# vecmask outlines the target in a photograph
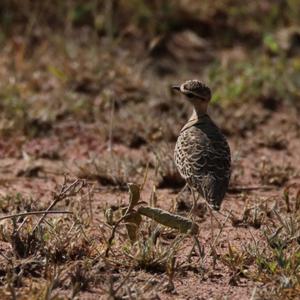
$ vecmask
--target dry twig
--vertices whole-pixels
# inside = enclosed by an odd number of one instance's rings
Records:
[[[44,210],[42,211],[35,211],[20,213],[8,215],[0,217],[0,222],[6,219],[10,219],[11,218],[27,216],[31,215],[50,214],[74,214],[70,211],[58,211]]]
[[[82,189],[85,184],[85,181],[80,179],[77,179],[72,183],[68,185],[66,185],[66,178],[65,176],[64,182],[59,193],[54,196],[54,200],[47,209],[43,215],[33,229],[32,233],[36,232],[35,231],[43,221],[51,209],[59,202],[77,193]],[[77,186],[79,188],[76,190]]]

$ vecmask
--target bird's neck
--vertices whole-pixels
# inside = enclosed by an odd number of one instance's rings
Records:
[[[194,107],[192,114],[188,121],[181,130],[181,132],[182,132],[198,123],[200,121],[204,119],[207,114],[207,103],[205,108],[203,105],[202,109],[199,109],[199,107]]]
[[[194,106],[192,114],[190,118],[190,120],[198,120],[202,118],[207,114],[208,103],[204,102],[202,102],[194,104]]]

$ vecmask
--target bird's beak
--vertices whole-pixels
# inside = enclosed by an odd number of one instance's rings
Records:
[[[180,91],[180,85],[172,85],[171,88],[175,90]]]

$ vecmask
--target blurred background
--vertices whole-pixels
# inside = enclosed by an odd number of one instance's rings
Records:
[[[158,139],[161,122],[165,123],[164,135],[172,136],[172,123],[175,117],[186,118],[187,108],[177,99],[169,101],[169,84],[192,78],[204,79],[213,91],[213,102],[222,106],[235,102],[261,100],[272,106],[277,100],[294,101],[299,98],[300,78],[300,0],[252,1],[246,4],[240,0],[195,1],[191,0],[162,1],[120,0],[58,1],[2,0],[0,4],[0,43],[1,47],[0,66],[0,100],[1,116],[0,133],[9,135],[21,132],[29,136],[39,135],[51,130],[51,126],[67,118],[73,118],[87,122],[102,121],[104,134],[108,134],[109,121],[112,101],[115,107],[115,127],[125,120],[133,120],[128,126],[136,136],[128,143],[139,144],[151,137],[147,131],[151,131],[154,139]],[[121,132],[128,129],[121,125],[120,130],[115,130],[117,140],[128,139]]]
[[[33,160],[43,158],[52,160],[96,158],[114,150],[123,160],[128,153],[133,153],[138,160],[154,152],[158,158],[168,157],[166,169],[172,179],[166,179],[166,185],[175,180],[172,149],[180,129],[189,116],[191,107],[178,96],[171,93],[169,85],[195,78],[205,81],[213,91],[211,114],[227,136],[237,139],[237,146],[244,142],[240,139],[251,136],[262,141],[258,143],[285,143],[284,132],[270,132],[278,125],[268,124],[265,131],[259,130],[261,125],[274,118],[274,113],[282,108],[282,103],[299,112],[300,82],[300,0],[252,1],[246,4],[242,0],[198,1],[187,0],[165,1],[118,0],[58,1],[3,0],[0,4],[0,78],[0,132],[1,138],[0,157],[24,158],[24,153]],[[126,183],[130,177],[126,165],[124,178],[116,181]],[[284,113],[283,117],[292,119],[290,111]],[[135,167],[131,175],[137,173]],[[91,176],[83,172],[82,176]]]
[[[20,219],[0,228],[0,273],[0,299],[15,299],[18,293],[27,299],[50,299],[50,294],[59,287],[73,299],[76,294],[83,291],[90,297],[79,299],[99,299],[89,291],[89,287],[97,287],[112,297],[114,284],[119,296],[113,299],[134,298],[124,283],[127,279],[146,299],[155,299],[144,295],[147,285],[154,294],[159,291],[173,298],[169,290],[157,284],[164,276],[172,281],[175,268],[180,268],[174,279],[179,298],[223,299],[225,295],[232,299],[253,299],[257,287],[265,295],[255,299],[299,299],[300,281],[299,277],[300,139],[300,0],[263,0],[257,1],[224,0],[0,0],[0,214],[45,210],[66,184],[75,178],[85,178],[86,186],[60,202],[55,208],[73,211],[73,216],[51,216],[40,226],[37,237],[32,236],[33,218]],[[104,213],[107,208],[116,210],[128,203],[127,182],[143,183],[142,200],[177,214],[187,215],[191,206],[188,196],[179,193],[184,184],[173,163],[173,149],[180,129],[188,119],[191,108],[181,97],[170,90],[170,85],[196,78],[202,80],[212,89],[213,97],[209,113],[228,138],[232,153],[233,168],[230,188],[222,208],[232,212],[217,244],[214,234],[221,223],[212,228],[212,219],[199,209],[197,217],[208,259],[204,268],[200,266],[195,247],[192,240],[184,239],[177,257],[166,262],[164,253],[170,253],[170,242],[177,234],[159,234],[162,241],[156,249],[158,235],[142,226],[139,245],[130,245],[125,235],[117,234],[109,264],[102,264],[102,254],[111,233],[111,227],[105,223]],[[30,267],[28,257],[34,258]]]

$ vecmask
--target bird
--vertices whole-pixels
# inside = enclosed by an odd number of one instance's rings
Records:
[[[193,112],[187,123],[182,128],[176,142],[174,153],[174,158],[175,164],[180,174],[190,188],[192,192],[194,200],[192,209],[194,208],[199,197],[202,196],[213,210],[219,211],[228,188],[231,172],[231,155],[229,145],[225,137],[220,130],[207,113],[208,105],[211,100],[212,93],[209,87],[201,81],[195,79],[186,81],[180,85],[173,85],[172,88],[182,93],[184,97],[193,107]],[[197,199],[195,195],[199,195]]]

